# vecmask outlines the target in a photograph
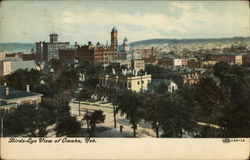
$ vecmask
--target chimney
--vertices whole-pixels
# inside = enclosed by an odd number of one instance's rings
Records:
[[[6,87],[5,89],[6,93],[5,91],[6,95],[7,97],[10,93],[9,92],[9,87]]]
[[[29,92],[30,92],[30,86],[28,85],[26,85],[26,91]]]

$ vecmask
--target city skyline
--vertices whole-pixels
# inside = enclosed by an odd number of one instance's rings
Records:
[[[117,2],[113,1],[72,1],[74,2],[61,1],[59,4],[58,1],[4,1],[0,3],[0,38],[0,42],[9,42],[32,43],[40,41],[49,41],[48,35],[54,32],[59,33],[59,41],[68,41],[72,43],[76,41],[80,44],[86,44],[88,40],[96,43],[99,41],[105,45],[108,40],[110,44],[110,32],[114,25],[118,30],[118,42],[121,44],[125,36],[128,38],[129,42],[147,39],[160,38],[175,38],[179,39],[206,38],[215,38],[241,36],[249,36],[249,9],[247,1],[234,1],[224,2],[208,1],[204,2],[196,1],[187,2],[173,1],[146,1],[144,4],[139,1],[121,1]]]

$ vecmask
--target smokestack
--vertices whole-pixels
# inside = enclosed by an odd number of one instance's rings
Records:
[[[30,86],[28,85],[26,85],[26,91],[29,92],[30,92]]]
[[[9,92],[9,88],[7,86],[5,90],[6,92],[5,91],[6,95],[7,97],[10,93]]]

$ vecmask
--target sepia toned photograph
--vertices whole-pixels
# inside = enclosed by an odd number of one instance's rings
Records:
[[[98,144],[98,140],[106,139],[121,143],[127,141],[132,142],[153,139],[161,141],[170,140],[185,140],[220,139],[221,144],[245,144],[249,142],[250,132],[250,19],[249,2],[241,0],[227,1],[148,1],[141,0],[133,1],[120,0],[44,1],[2,0],[0,4],[0,114],[1,140],[7,139],[8,144],[33,143],[77,143]],[[244,154],[250,151],[248,146]]]

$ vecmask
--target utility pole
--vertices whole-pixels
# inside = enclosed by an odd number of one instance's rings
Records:
[[[116,114],[117,110],[114,104],[113,105],[113,109],[114,123],[114,128],[116,128]]]
[[[3,117],[1,117],[1,136],[3,139]]]
[[[80,99],[79,102],[79,117],[81,115],[80,112],[81,112],[80,107]]]

